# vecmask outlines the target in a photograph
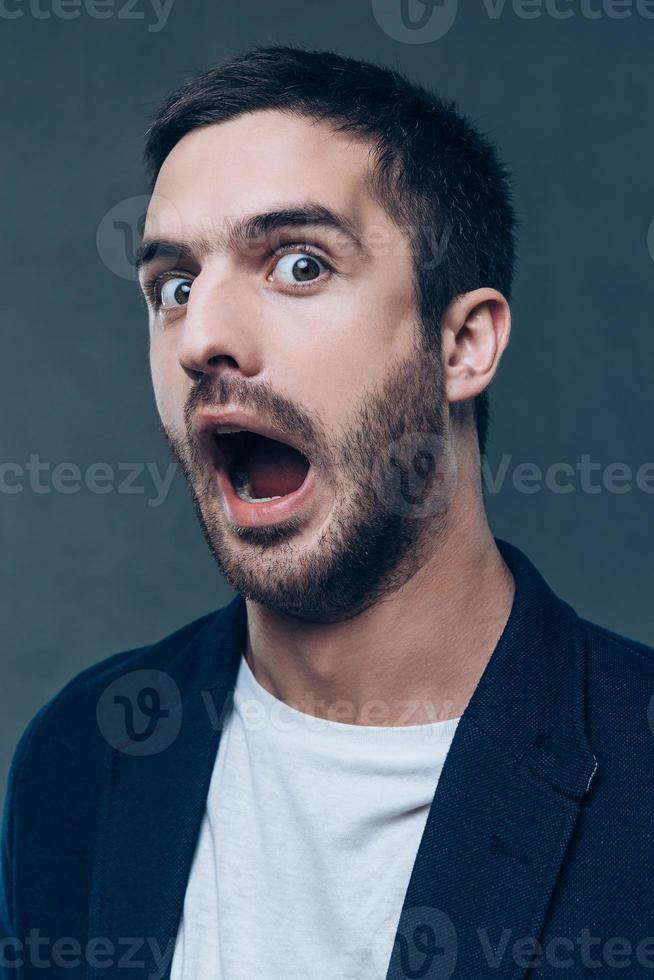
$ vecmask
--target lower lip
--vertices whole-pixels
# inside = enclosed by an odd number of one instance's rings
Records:
[[[310,466],[303,482],[295,491],[273,500],[258,502],[250,502],[243,500],[237,495],[227,472],[221,468],[216,469],[218,484],[223,498],[227,516],[236,526],[257,527],[272,525],[296,517],[301,510],[307,506],[315,492],[316,482],[313,466]]]

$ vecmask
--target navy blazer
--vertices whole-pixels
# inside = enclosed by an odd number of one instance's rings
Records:
[[[509,620],[457,728],[433,800],[407,889],[386,977],[475,980],[604,976],[654,978],[654,737],[653,732],[654,650],[583,620],[553,593],[523,552],[498,539],[497,544],[514,577],[517,587]],[[21,737],[11,765],[3,824],[1,920],[4,932],[0,977],[33,980],[47,976],[78,978],[168,977],[184,896],[220,736],[246,633],[245,601],[238,595],[230,604],[150,646],[116,654],[79,673],[34,716]],[[257,980],[266,980],[265,962]]]

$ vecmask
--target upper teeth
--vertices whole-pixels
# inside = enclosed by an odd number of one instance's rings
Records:
[[[217,426],[215,430],[216,434],[220,434],[221,435],[225,434],[229,434],[241,432],[246,430],[238,427],[224,426]]]

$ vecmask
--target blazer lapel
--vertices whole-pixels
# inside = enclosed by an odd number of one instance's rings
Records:
[[[470,978],[520,979],[528,972],[559,871],[597,764],[586,738],[584,722],[584,649],[573,610],[554,595],[524,554],[499,539],[497,543],[517,585],[512,610],[501,638],[460,721],[438,783],[404,900],[387,973],[387,980]]]
[[[161,978],[169,976],[177,930],[183,907],[184,895],[203,814],[225,714],[230,705],[246,629],[245,603],[240,594],[223,610],[210,619],[198,639],[182,645],[172,661],[159,669],[154,657],[152,671],[139,672],[128,700],[138,703],[137,689],[155,691],[157,711],[165,711],[164,724],[139,752],[139,744],[110,737],[105,758],[105,797],[102,808],[103,816],[94,864],[93,885],[89,917],[89,938],[99,944],[97,953],[87,956],[89,980],[117,976],[117,966],[139,968],[139,975]],[[125,711],[116,713],[117,731],[125,728]],[[122,680],[130,683],[129,672]]]

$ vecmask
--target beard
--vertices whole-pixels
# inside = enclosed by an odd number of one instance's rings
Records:
[[[445,527],[449,503],[456,480],[456,464],[452,444],[449,409],[443,393],[439,353],[416,345],[410,357],[394,365],[381,384],[366,392],[352,421],[340,435],[329,434],[319,418],[274,392],[269,386],[225,373],[219,376],[203,375],[190,392],[185,409],[186,437],[182,441],[164,428],[164,434],[186,478],[205,539],[228,584],[245,597],[279,613],[314,623],[338,622],[358,614],[405,583],[421,568]],[[194,437],[190,421],[199,406],[221,407],[227,403],[259,413],[307,447],[318,478],[330,483],[334,502],[328,517],[309,546],[297,541],[303,523],[294,519],[265,527],[239,527],[227,522],[209,462]]]

